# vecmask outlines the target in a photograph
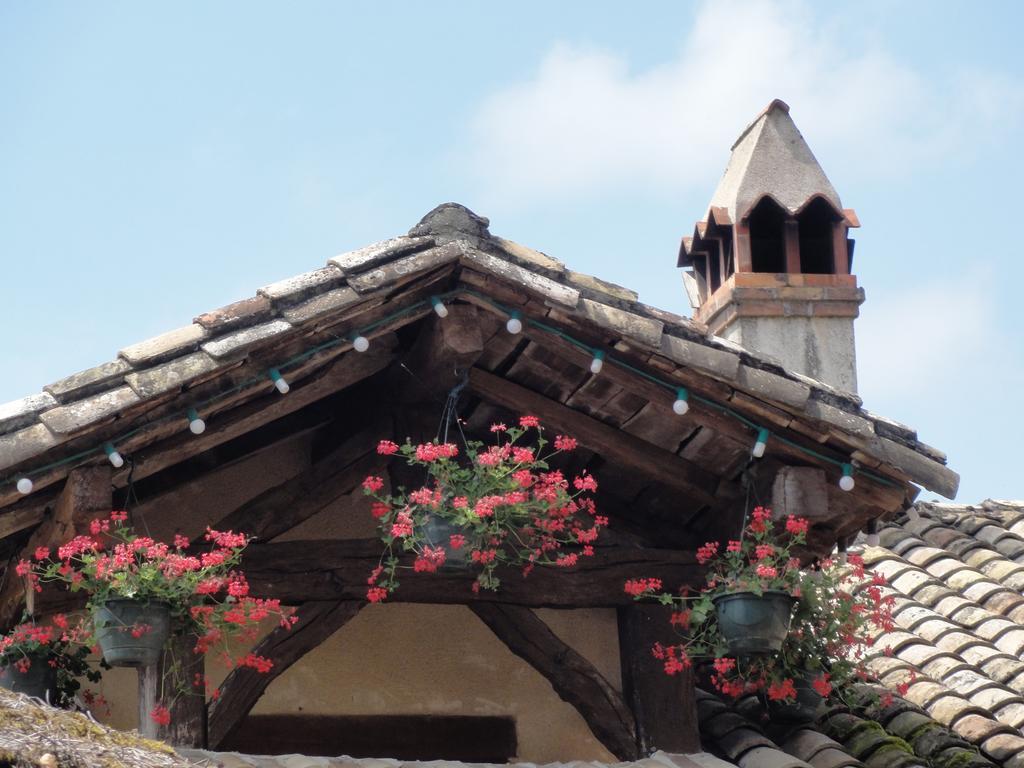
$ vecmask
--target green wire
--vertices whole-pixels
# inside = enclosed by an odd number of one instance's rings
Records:
[[[333,337],[275,365],[278,370],[287,370],[322,352],[350,343],[348,338]],[[16,478],[29,477],[76,462],[102,452],[102,447],[89,449],[39,467],[31,471],[6,476],[1,482],[5,484]],[[355,335],[363,335],[395,320],[431,306],[431,298],[412,303],[357,330]],[[230,395],[267,381],[268,373],[244,380],[235,386],[189,406],[198,410],[222,400]],[[549,324],[519,315],[524,323],[553,335],[584,351],[593,354],[595,349],[584,342]],[[761,425],[728,407],[691,392],[690,399],[735,419],[756,432],[761,429]],[[670,383],[617,358],[606,356],[605,361],[641,377],[671,392],[675,392],[680,386],[675,383]],[[848,462],[836,459],[773,433],[771,438],[807,455],[840,468]],[[434,296],[439,299],[457,298],[464,295],[472,296],[502,313],[511,315],[513,311],[488,297],[469,289],[461,288]],[[105,441],[116,445],[127,440],[149,428],[180,418],[180,414],[173,413],[152,421]],[[888,487],[898,487],[896,483],[867,470],[858,469],[858,473]]]

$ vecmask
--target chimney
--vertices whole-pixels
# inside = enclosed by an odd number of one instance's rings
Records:
[[[683,238],[677,266],[688,268],[682,276],[696,318],[709,326],[711,332],[780,361],[784,367],[845,391],[857,392],[854,323],[865,295],[851,272],[854,242],[846,236],[859,223],[853,209],[843,209],[839,198],[793,121],[786,103],[775,99],[735,141],[726,171],[714,194],[706,218],[696,224],[693,236]]]

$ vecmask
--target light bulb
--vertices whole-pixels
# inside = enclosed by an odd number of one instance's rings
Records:
[[[603,362],[606,354],[600,350],[596,350],[590,365],[590,369],[591,373],[596,374],[600,373],[603,367]]]
[[[365,337],[361,335],[357,335],[352,341],[353,347],[357,352],[366,352],[369,347],[369,340]]]
[[[197,411],[194,408],[189,410],[187,415],[189,423],[189,428],[192,433],[196,435],[202,434],[205,431],[206,425],[205,421],[200,417]]]
[[[766,449],[766,445],[770,434],[766,428],[761,428],[758,433],[757,439],[752,448],[752,457],[759,458],[763,457]]]
[[[114,447],[112,444],[108,443],[104,446],[104,450],[111,464],[115,468],[121,468],[124,464],[124,459]]]
[[[286,394],[290,391],[290,386],[277,369],[276,368],[269,371],[269,375],[279,393]]]
[[[506,324],[506,328],[509,333],[515,335],[520,333],[523,328],[523,324],[521,320],[521,314],[517,311],[513,311],[510,315],[510,317]]]
[[[16,487],[19,493],[23,495],[27,495],[31,493],[33,489],[33,481],[27,477],[22,477],[17,480]]]
[[[853,477],[853,466],[847,463],[842,465],[842,470],[843,474],[838,483],[840,489],[847,492],[851,491],[855,486],[855,481]]]
[[[684,415],[689,411],[688,396],[689,398],[688,391],[684,388],[678,388],[676,394],[676,398],[672,406],[673,411],[678,415]]]
[[[447,308],[440,298],[436,297],[431,297],[431,302],[434,310],[440,318],[444,318],[448,316],[449,312]]]

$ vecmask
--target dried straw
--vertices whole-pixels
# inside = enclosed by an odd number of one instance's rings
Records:
[[[118,731],[95,722],[85,715],[48,706],[35,699],[0,688],[0,764],[26,768],[195,768],[195,764],[179,756],[167,744],[142,738],[137,733]]]

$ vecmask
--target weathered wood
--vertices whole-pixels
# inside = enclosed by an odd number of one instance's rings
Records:
[[[577,710],[603,745],[620,760],[636,760],[638,756],[634,717],[621,694],[615,690],[592,664],[555,635],[530,608],[489,603],[479,603],[471,606],[473,611],[511,651],[522,658],[549,681],[558,695]]]
[[[475,368],[470,371],[469,388],[485,399],[516,411],[535,415],[551,429],[574,436],[584,445],[607,460],[628,467],[665,485],[686,494],[694,501],[711,506],[716,506],[715,492],[719,479],[691,462],[632,435],[605,424],[535,392],[482,370]]]
[[[252,653],[272,659],[274,665],[268,673],[260,673],[248,667],[235,668],[220,686],[220,696],[209,706],[209,745],[215,750],[239,725],[259,699],[271,682],[307,653],[317,647],[356,615],[363,605],[361,601],[343,600],[328,602],[311,602],[302,604],[297,611],[298,623],[290,629],[279,627],[270,632],[254,649]]]
[[[636,726],[637,748],[641,755],[648,755],[658,750],[687,754],[701,751],[696,705],[694,676],[692,667],[671,676],[665,673],[662,662],[652,655],[653,643],[671,644],[673,640],[669,608],[658,605],[633,605],[619,609],[619,638],[624,696],[633,712]]]
[[[392,359],[394,339],[382,338],[366,353],[349,352],[322,375],[296,386],[284,397],[273,391],[211,419],[206,431],[198,436],[179,430],[180,434],[156,446],[143,449],[132,455],[135,462],[135,481],[140,480],[294,412],[312,403],[360,381],[383,369]]]
[[[77,467],[69,473],[63,489],[57,498],[50,514],[31,536],[27,544],[18,557],[8,564],[7,578],[0,595],[0,627],[8,627],[18,619],[25,599],[25,586],[20,579],[14,578],[14,566],[18,559],[32,560],[34,552],[40,547],[53,548],[80,534],[87,533],[90,521],[96,517],[109,515],[112,503],[111,468],[107,463],[102,465]]]
[[[405,400],[432,402],[443,399],[450,389],[458,383],[465,372],[483,353],[484,345],[480,319],[477,308],[473,305],[452,303],[448,308],[448,316],[442,319],[435,314],[424,322],[419,335],[408,355],[404,356],[402,371],[396,371],[397,380],[403,384],[400,388]]]
[[[145,737],[162,740],[177,747],[205,748],[207,744],[207,722],[204,680],[204,656],[193,652],[197,638],[191,635],[172,634],[157,664],[138,669],[139,730]],[[166,707],[170,714],[170,724],[160,724],[152,717],[156,706]],[[175,690],[175,680],[188,687],[187,691]]]
[[[400,587],[390,599],[397,602],[460,604],[495,602],[541,607],[606,607],[628,604],[631,600],[623,591],[624,582],[642,572],[645,576],[662,578],[666,585],[696,587],[702,581],[702,572],[691,551],[599,547],[594,556],[581,558],[578,565],[572,568],[538,567],[526,579],[516,570],[508,569],[500,573],[502,584],[498,591],[471,592],[474,577],[471,573],[441,572],[429,574],[403,573]],[[310,600],[365,599],[367,574],[379,563],[381,544],[377,539],[291,541],[250,545],[243,557],[242,565],[255,595],[277,597],[292,605]]]
[[[213,526],[217,530],[242,531],[261,540],[272,539],[315,515],[339,497],[352,491],[382,460],[374,450],[377,440],[390,435],[390,421],[379,421],[352,436],[333,452],[298,475],[256,496],[228,514]]]
[[[775,517],[780,518],[790,515],[806,518],[814,522],[831,518],[829,505],[826,473],[821,469],[805,467],[782,467],[776,476],[772,487],[771,506]]]
[[[47,513],[55,502],[56,494],[43,494],[38,498],[30,498],[0,513],[0,540],[18,532],[35,526],[43,521]]]

